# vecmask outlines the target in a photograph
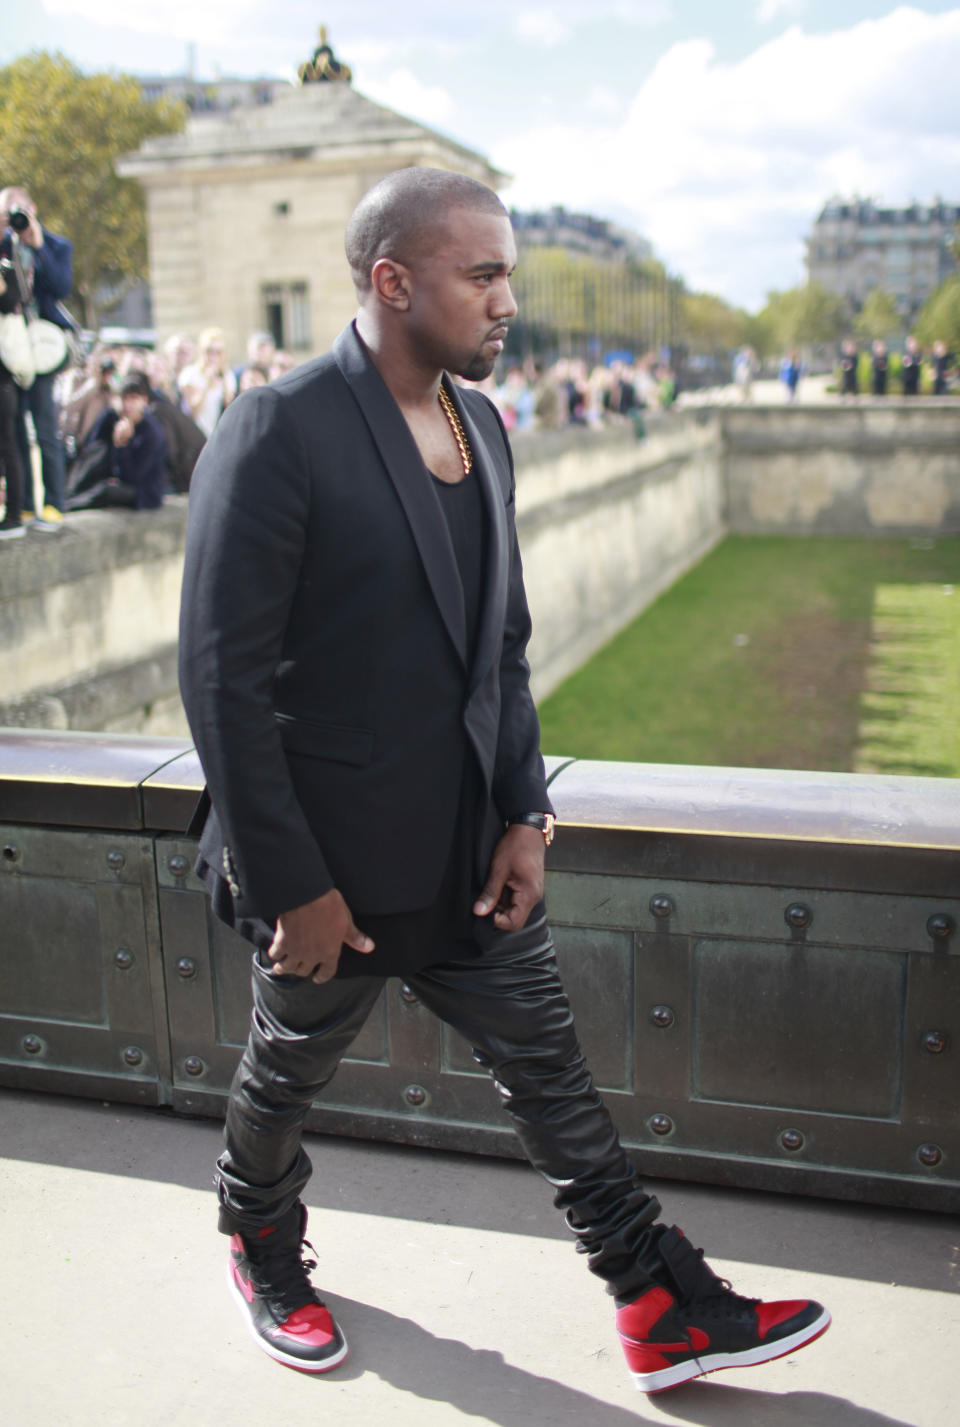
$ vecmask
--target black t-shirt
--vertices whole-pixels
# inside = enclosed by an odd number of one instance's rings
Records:
[[[474,865],[475,840],[483,777],[470,743],[464,731],[464,759],[458,812],[450,856],[438,894],[429,907],[403,913],[363,915],[363,909],[353,909],[357,926],[374,938],[376,949],[367,955],[344,948],[338,975],[400,975],[449,958],[454,951],[459,957],[482,954],[473,936],[476,920],[471,909],[479,890]],[[468,668],[472,667],[479,630],[487,546],[487,518],[477,477],[472,469],[460,482],[448,483],[427,472],[437,496],[447,525],[463,590],[468,660]]]

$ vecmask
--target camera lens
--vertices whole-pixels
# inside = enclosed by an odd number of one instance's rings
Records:
[[[30,225],[30,218],[28,214],[21,209],[11,209],[8,215],[9,226],[17,232],[21,233],[27,230]]]

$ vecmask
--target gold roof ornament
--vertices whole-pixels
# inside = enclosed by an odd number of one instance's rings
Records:
[[[349,66],[338,61],[334,56],[332,49],[328,43],[326,26],[319,26],[319,44],[311,59],[300,65],[298,69],[298,77],[301,85],[318,82],[339,82],[350,83],[352,79],[352,72]]]

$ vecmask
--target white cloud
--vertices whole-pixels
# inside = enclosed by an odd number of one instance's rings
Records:
[[[883,17],[828,34],[807,34],[795,25],[735,63],[720,63],[711,41],[690,39],[664,53],[619,123],[579,119],[519,135],[495,147],[493,162],[517,177],[507,199],[521,207],[561,202],[631,221],[654,242],[661,256],[690,282],[755,306],[770,286],[788,286],[802,279],[802,240],[824,200],[834,192],[873,194],[895,203],[935,195],[960,199],[960,8],[936,15],[903,6]]]
[[[756,9],[756,20],[760,23],[768,23],[782,17],[797,18],[802,15],[806,7],[806,0],[759,0]]]
[[[42,0],[43,7],[49,14],[74,17],[105,26],[131,29],[139,33],[168,36],[201,43],[216,43],[233,32],[241,32],[252,22],[258,31],[263,7],[259,0],[203,0],[202,5],[195,0],[164,0],[160,3],[140,3],[136,0]]]
[[[424,84],[407,68],[391,71],[378,78],[373,77],[363,85],[363,93],[375,101],[410,117],[430,125],[440,125],[451,122],[456,106],[453,98],[444,88]]]
[[[543,9],[522,11],[517,15],[514,24],[515,32],[519,38],[552,47],[565,42],[569,39],[571,33],[570,24],[555,11]]]

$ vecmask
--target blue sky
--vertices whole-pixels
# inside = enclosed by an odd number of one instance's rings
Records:
[[[318,23],[326,23],[337,55],[351,65],[358,90],[473,145],[515,177],[504,198],[526,208],[558,203],[626,223],[651,238],[660,257],[691,284],[755,309],[768,289],[802,281],[803,238],[822,202],[834,192],[870,194],[890,202],[960,195],[960,5],[933,1],[896,6],[879,0],[733,0],[511,0],[456,6],[448,0],[282,1],[249,0],[5,0],[0,63],[33,49],[59,48],[83,68],[182,73],[192,44],[198,74],[290,75],[313,48]]]

